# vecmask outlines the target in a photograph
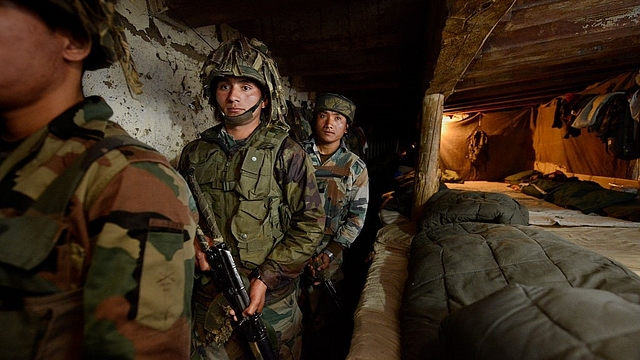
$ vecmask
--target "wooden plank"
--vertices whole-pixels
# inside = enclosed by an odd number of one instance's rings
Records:
[[[540,47],[539,52],[516,51],[512,53],[504,52],[502,58],[495,56],[482,57],[474,61],[466,73],[470,78],[491,75],[501,71],[508,72],[516,71],[526,68],[535,68],[565,64],[569,64],[581,62],[586,63],[593,63],[611,61],[630,55],[637,54],[640,47],[640,34],[629,37],[623,37],[605,41],[584,43],[573,46],[557,46]],[[520,53],[520,57],[513,55]]]
[[[415,0],[365,0],[340,3],[333,3],[315,2],[323,5],[311,8],[307,5],[285,11],[280,9],[269,11],[255,17],[250,21],[241,21],[231,24],[236,28],[271,43],[312,42],[346,39],[354,39],[401,32],[406,34],[407,25],[399,26],[404,23],[410,25],[419,21],[418,15],[414,10],[419,2]]]
[[[466,5],[459,9],[453,7],[445,25],[443,39],[443,45],[435,67],[434,77],[427,91],[429,93],[441,93],[447,96],[452,92],[456,84],[463,74],[497,23],[514,4],[516,0],[496,0],[492,2],[477,1],[459,2],[454,3],[462,3]]]
[[[575,0],[545,1],[533,0],[526,6],[517,6],[521,1],[513,7],[511,16],[497,26],[502,30],[509,31],[514,31],[525,28],[531,28],[559,21],[569,23],[573,21],[584,21],[590,19],[597,20],[605,19],[609,14],[620,13],[625,13],[640,4],[635,0],[631,1],[627,0]]]
[[[480,87],[481,91],[474,89],[467,91],[458,87],[455,92],[448,97],[445,107],[446,112],[460,111],[458,112],[477,111],[483,109],[492,108],[492,109],[545,103],[564,93],[580,91],[591,85],[604,79],[612,78],[624,72],[636,71],[639,66],[631,66],[623,67],[613,64],[608,67],[600,67],[596,73],[586,72],[581,68],[577,68],[571,71],[562,73],[557,76],[551,75],[533,80],[514,81],[510,83],[503,83]]]
[[[636,65],[640,66],[640,59],[637,55],[640,51],[640,34],[630,38],[620,38],[607,42],[601,42],[585,44],[574,47],[553,48],[535,53],[527,54],[521,53],[519,58],[504,54],[502,60],[498,57],[491,59],[482,58],[476,63],[471,65],[465,75],[464,80],[456,86],[456,90],[479,88],[491,84],[498,84],[516,78],[524,81],[548,77],[552,75],[562,76],[562,74],[573,69],[588,73],[592,70],[609,65],[624,67]]]
[[[571,18],[556,19],[552,21],[548,19],[542,24],[525,23],[526,25],[521,26],[513,20],[507,23],[499,24],[482,51],[486,53],[533,44],[561,41],[574,42],[587,38],[595,40],[614,38],[618,35],[627,36],[639,33],[640,4],[622,9],[604,9],[600,6],[601,11],[595,11],[590,14],[581,17],[577,15]]]

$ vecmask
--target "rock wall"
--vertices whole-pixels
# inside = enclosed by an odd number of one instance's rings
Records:
[[[168,24],[151,16],[146,1],[120,1],[117,6],[118,12],[123,16],[122,20],[131,52],[143,85],[143,94],[133,95],[129,91],[119,64],[114,64],[109,68],[96,71],[86,72],[83,82],[85,95],[100,95],[110,104],[114,111],[113,121],[117,122],[134,137],[153,146],[167,157],[175,165],[183,146],[197,137],[199,133],[214,125],[213,111],[204,98],[199,76],[201,66],[208,53],[219,46],[220,42],[214,26],[183,30]],[[298,92],[290,88],[288,79],[283,79],[288,99],[297,105],[308,100],[308,94]],[[225,28],[224,37],[229,33],[229,28]]]

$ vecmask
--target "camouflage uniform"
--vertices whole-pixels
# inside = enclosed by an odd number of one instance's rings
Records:
[[[287,136],[286,129],[262,123],[246,140],[234,141],[220,124],[202,133],[200,138],[187,145],[182,153],[179,169],[184,174],[190,167],[194,167],[197,181],[216,215],[216,221],[241,273],[247,274],[254,269],[258,268],[262,280],[268,287],[263,318],[276,332],[280,349],[280,357],[286,359],[299,358],[301,349],[301,313],[297,303],[297,289],[298,278],[322,237],[322,224],[323,214],[320,197],[313,173],[313,168],[300,145]],[[245,358],[242,340],[235,336],[222,347],[217,348],[211,339],[215,330],[208,320],[219,294],[212,282],[204,273],[198,273],[194,294],[194,348],[202,358]],[[273,140],[265,141],[270,135]]]
[[[171,359],[188,358],[189,348],[190,303],[194,268],[194,251],[193,244],[197,215],[195,204],[186,183],[161,154],[139,146],[126,146],[108,152],[92,163],[73,192],[73,196],[59,222],[61,232],[46,240],[56,243],[50,253],[42,252],[37,236],[29,236],[29,228],[17,228],[19,240],[3,241],[3,254],[0,266],[0,319],[1,324],[21,323],[23,332],[15,333],[16,326],[3,330],[0,358],[72,359],[81,357],[94,359],[135,358]],[[45,215],[33,213],[33,205],[46,188],[88,148],[104,137],[127,134],[120,126],[107,120],[113,114],[111,109],[100,97],[92,97],[71,108],[16,146],[0,143],[0,216],[4,222],[35,215],[34,228]],[[44,259],[26,270],[15,265],[18,258],[30,263],[37,255]],[[23,153],[23,160],[9,168],[17,153]],[[8,243],[21,244],[18,248],[9,248]],[[16,229],[4,228],[0,235]],[[29,147],[30,140],[41,138]]]
[[[366,164],[355,154],[348,149],[343,139],[338,150],[323,163],[314,138],[303,143],[306,152],[311,159],[315,168],[315,173],[322,196],[326,219],[323,239],[318,249],[320,251],[326,248],[333,253],[335,257],[330,263],[328,276],[333,280],[340,280],[342,276],[341,268],[342,260],[342,250],[349,247],[354,242],[361,231],[364,224],[369,198],[368,175]]]
[[[318,185],[323,196],[323,205],[326,216],[323,239],[317,250],[318,256],[313,259],[314,267],[322,264],[328,255],[330,261],[327,268],[321,271],[307,272],[310,281],[304,281],[301,293],[301,301],[305,310],[305,353],[314,358],[341,356],[343,351],[339,346],[341,334],[340,329],[349,326],[348,314],[343,313],[343,274],[342,270],[343,256],[343,249],[351,246],[363,228],[368,204],[368,173],[365,163],[355,154],[348,149],[343,134],[338,140],[318,133],[324,127],[340,134],[352,124],[355,111],[355,103],[339,94],[318,94],[314,108],[314,136],[302,145],[313,162]],[[341,128],[340,120],[330,121],[329,113],[318,116],[320,112],[337,112],[345,118],[346,123]],[[329,155],[321,155],[320,150],[333,152]]]

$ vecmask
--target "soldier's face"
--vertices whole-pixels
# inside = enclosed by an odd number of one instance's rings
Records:
[[[9,1],[0,0],[0,69],[0,111],[19,108],[32,102],[51,90],[51,86],[58,82],[59,66],[63,60],[61,55],[65,40],[60,33],[49,29],[37,15],[16,5]]]
[[[315,128],[316,142],[323,144],[332,144],[340,141],[346,133],[348,129],[347,119],[341,114],[337,112],[326,110],[328,111],[321,111],[316,114]]]
[[[243,77],[227,76],[218,81],[216,88],[216,99],[221,109],[225,115],[232,117],[238,116],[243,114],[261,100],[262,96],[262,92],[258,84],[247,78]],[[259,118],[262,109],[268,105],[265,99],[254,113],[252,118]]]

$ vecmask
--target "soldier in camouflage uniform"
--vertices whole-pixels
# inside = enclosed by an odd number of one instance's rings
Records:
[[[350,247],[360,233],[364,224],[369,199],[368,174],[365,163],[355,154],[349,150],[344,141],[344,137],[353,121],[356,106],[352,101],[339,94],[326,93],[318,95],[314,109],[313,136],[302,145],[312,160],[319,188],[323,196],[323,201],[326,217],[323,240],[318,248],[317,256],[309,262],[310,271],[314,280],[331,279],[336,289],[340,289],[339,281],[343,278],[341,266],[343,261],[343,249]],[[309,332],[316,330],[323,324],[330,321],[331,314],[336,312],[335,300],[330,297],[317,284],[307,289],[312,316],[309,320],[310,325]]]
[[[218,226],[240,272],[248,277],[250,304],[244,311],[245,317],[262,311],[262,317],[276,335],[279,357],[283,359],[299,359],[301,352],[301,312],[297,303],[297,287],[300,274],[322,238],[324,214],[311,162],[299,144],[288,136],[288,127],[284,119],[286,104],[277,67],[264,44],[255,39],[238,38],[224,43],[210,55],[203,67],[203,80],[205,91],[219,124],[203,132],[199,138],[188,144],[182,152],[179,169],[184,174],[193,173],[207,203],[211,206]],[[251,357],[246,348],[246,340],[237,332],[223,336],[225,330],[216,325],[221,317],[228,316],[221,308],[225,301],[206,272],[197,272],[194,295],[194,325],[193,346],[194,358],[209,359],[238,359]],[[201,255],[196,249],[197,262],[202,271],[210,268]],[[209,224],[201,222],[203,229],[211,235]]]
[[[135,141],[118,125],[108,120],[113,110],[99,97],[83,97],[81,84],[83,71],[109,66],[119,52],[123,64],[133,65],[123,50],[123,34],[114,22],[113,3],[102,1],[58,0],[36,1],[0,0],[0,131],[0,322],[3,328],[0,338],[0,359],[185,359],[189,357],[191,309],[190,304],[195,264],[193,239],[197,222],[197,209],[184,179],[171,167],[166,158],[146,145]]]

